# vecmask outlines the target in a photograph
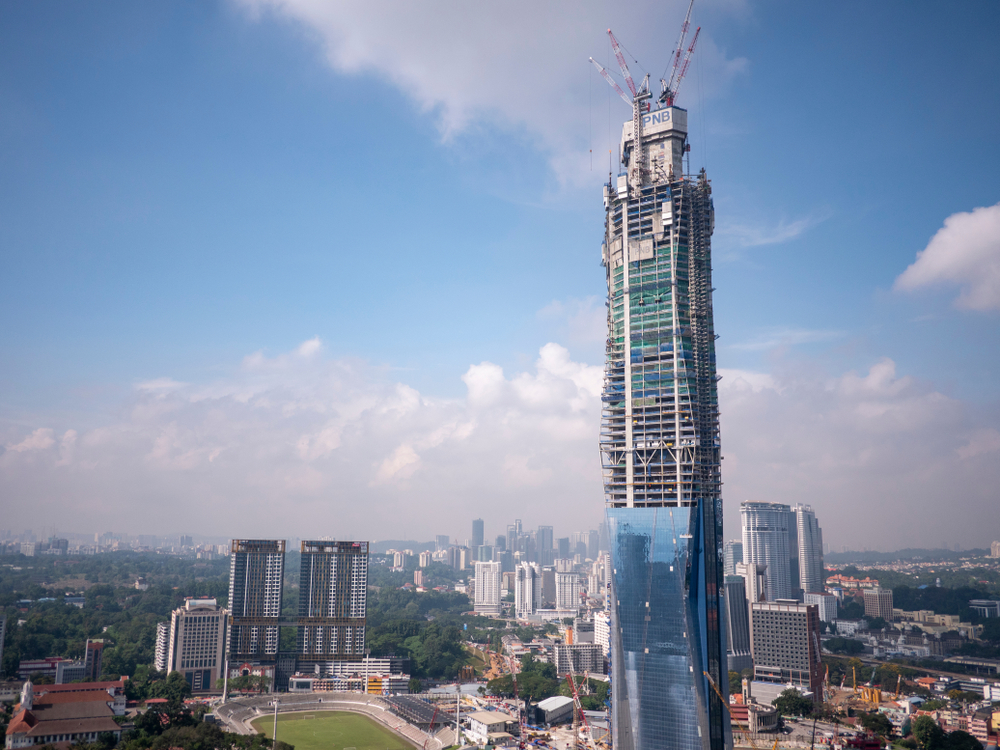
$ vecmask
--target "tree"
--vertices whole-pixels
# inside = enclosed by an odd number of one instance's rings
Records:
[[[796,689],[790,688],[783,691],[779,697],[775,699],[772,705],[782,716],[806,716],[812,713],[814,705],[812,701],[804,697]]]
[[[887,717],[883,714],[877,712],[861,714],[860,719],[862,727],[867,731],[873,734],[885,738],[889,738],[893,733],[894,729],[892,724]]]
[[[945,739],[945,746],[946,750],[983,750],[983,746],[981,742],[969,733],[961,730],[957,730],[949,733]]]
[[[728,671],[729,683],[729,691],[731,695],[742,693],[742,679],[740,673],[735,671]]]
[[[925,715],[921,715],[912,721],[912,729],[913,735],[917,742],[920,750],[945,750],[945,733],[932,717]]]

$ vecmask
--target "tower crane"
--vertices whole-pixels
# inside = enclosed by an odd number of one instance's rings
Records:
[[[597,750],[593,736],[592,730],[583,711],[578,691],[573,674],[569,673],[567,678],[573,697],[574,709],[584,727],[588,750]]]
[[[685,55],[684,46],[690,23],[694,0],[690,0],[689,6],[683,23],[677,45],[672,55],[671,75],[668,80],[661,79],[661,92],[659,102],[673,107],[681,82],[686,75],[688,64],[695,48],[698,36],[700,32],[700,26],[696,31],[694,38]]]

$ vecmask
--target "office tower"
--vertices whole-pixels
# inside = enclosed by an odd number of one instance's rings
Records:
[[[99,681],[101,676],[102,670],[103,650],[105,643],[103,639],[87,639],[85,647],[85,664],[84,681]]]
[[[814,605],[800,603],[794,600],[781,600],[773,602],[751,603],[751,638],[755,680],[782,685],[795,685],[805,687],[814,692],[813,699],[818,703],[823,701],[822,681],[823,677],[819,638],[820,630],[818,608]]]
[[[599,532],[595,530],[588,531],[587,552],[586,557],[591,560],[597,560],[599,556]]]
[[[156,638],[154,656],[154,669],[160,672],[166,671],[168,662],[171,622],[157,623]]]
[[[505,535],[498,535],[495,540],[495,547],[498,552],[503,552],[507,551],[507,539]]]
[[[570,542],[569,538],[560,538],[556,540],[556,558],[570,558]]]
[[[724,550],[724,575],[729,576],[736,575],[736,565],[743,562],[743,546],[742,541],[736,540],[730,540],[725,543]]]
[[[436,551],[443,551],[448,549],[450,545],[450,537],[447,535],[437,535],[435,538]]]
[[[472,520],[472,528],[471,547],[475,548],[484,544],[484,523],[482,518]]]
[[[518,533],[516,525],[507,525],[506,546],[506,550],[512,553],[519,551],[518,540]]]
[[[598,531],[599,537],[599,552],[603,553],[609,550],[609,545],[608,526],[606,522],[602,521],[599,525]]]
[[[556,600],[556,574],[554,569],[550,567],[542,568],[542,587],[541,598],[542,606],[548,608],[554,608]]]
[[[893,597],[892,590],[877,587],[863,592],[864,610],[866,617],[876,617],[881,618],[888,623],[893,622]]]
[[[749,613],[744,577],[732,575],[726,577],[725,588],[727,647],[728,670],[739,672],[753,667],[750,636]]]
[[[553,526],[539,526],[536,535],[536,544],[538,561],[542,566],[551,565],[555,557],[553,531]]]
[[[187,598],[183,606],[173,611],[169,627],[168,646],[166,660],[166,672],[178,671],[183,675],[195,693],[213,692],[217,681],[223,676],[225,664],[224,651],[228,611],[218,606],[215,599]]]
[[[805,505],[796,505],[793,510],[797,529],[799,585],[803,593],[820,593],[824,592],[823,559],[823,549],[822,532],[811,506]]]
[[[578,574],[571,572],[555,572],[555,581],[556,599],[555,603],[556,609],[565,610],[572,609],[577,610],[580,605],[580,583]]]
[[[500,614],[501,567],[499,562],[475,562],[475,588],[474,611],[480,614],[496,616]]]
[[[285,540],[231,540],[229,603],[232,620],[229,632],[227,652],[231,661],[272,658],[277,655],[283,586]]]
[[[710,239],[715,221],[710,185],[704,170],[696,177],[684,177],[682,158],[687,149],[687,111],[670,105],[647,112],[650,94],[643,88],[636,96],[632,119],[623,125],[620,155],[629,172],[605,186],[605,234],[602,252],[608,292],[606,363],[600,443],[613,575],[611,597],[612,743],[616,750],[643,750],[666,747],[676,750],[722,750],[730,734],[729,714],[704,675],[707,671],[723,694],[727,690],[726,645],[720,625],[720,599],[723,586],[720,436],[713,319]]]
[[[530,563],[519,563],[515,570],[515,613],[517,617],[527,617],[534,614],[540,606],[541,600],[542,578],[541,572],[537,565]]]
[[[369,553],[368,542],[352,541],[302,541],[300,548],[301,556],[299,582],[299,626],[297,630],[297,650],[299,659],[322,661],[355,658],[365,653],[367,592]]]
[[[789,526],[795,523],[790,507],[784,504],[760,502],[742,502],[741,513],[744,563],[766,566],[766,594],[768,601],[796,598],[797,591],[793,590],[791,572],[791,556],[789,550]]]

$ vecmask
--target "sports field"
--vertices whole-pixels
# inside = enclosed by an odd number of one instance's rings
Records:
[[[310,712],[279,715],[277,736],[279,740],[295,746],[295,750],[343,750],[350,747],[359,750],[413,750],[413,746],[373,720],[363,715],[349,712]],[[273,717],[263,717],[251,722],[255,729],[264,733],[269,739],[272,735]]]

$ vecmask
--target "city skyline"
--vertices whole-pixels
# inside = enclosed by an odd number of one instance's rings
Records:
[[[296,530],[270,514],[275,502],[356,538],[465,537],[468,517],[482,517],[492,539],[508,515],[559,528],[561,518],[595,509],[583,526],[600,522],[601,473],[592,445],[599,429],[604,317],[600,279],[593,274],[600,194],[627,110],[587,62],[588,55],[615,70],[603,31],[612,26],[639,66],[660,60],[686,5],[642,3],[623,12],[601,5],[451,9],[444,1],[388,15],[368,8],[329,14],[307,3],[228,0],[157,8],[114,2],[84,7],[8,4],[0,8],[0,157],[4,162],[0,224],[4,364],[0,366],[0,494],[9,499],[7,526],[39,529],[38,518],[57,519],[63,530],[201,533],[252,538]],[[1000,333],[995,280],[1000,217],[995,123],[1000,117],[1000,55],[992,38],[1000,13],[994,3],[814,7],[736,2],[695,4],[701,38],[681,100],[696,136],[690,165],[709,168],[720,219],[714,241],[720,408],[725,417],[725,538],[737,536],[739,502],[809,503],[831,548],[986,547],[997,528],[968,521],[989,516],[1000,480]],[[393,187],[391,218],[367,196],[382,194]],[[340,284],[345,274],[376,283]]]

